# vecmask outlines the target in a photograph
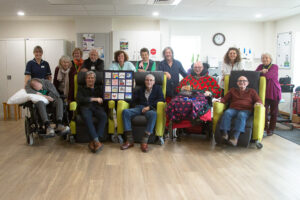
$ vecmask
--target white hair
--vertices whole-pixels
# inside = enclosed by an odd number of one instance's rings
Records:
[[[147,77],[152,77],[155,82],[155,76],[152,74],[148,74],[145,76],[145,80]]]
[[[263,53],[261,56],[261,59],[265,56],[269,57],[271,59],[271,63],[273,59],[272,58],[271,54],[266,52],[267,53]]]

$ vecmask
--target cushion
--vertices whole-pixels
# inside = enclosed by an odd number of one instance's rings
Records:
[[[147,124],[147,117],[146,119],[145,115],[139,115],[135,116],[132,120],[132,125],[137,126],[146,126]]]
[[[21,89],[12,96],[8,99],[7,103],[10,104],[22,104],[28,101],[32,101],[33,103],[37,103],[38,101],[42,101],[46,104],[49,104],[49,101],[44,97],[40,95],[34,94],[28,94],[25,89]]]
[[[134,77],[136,84],[136,86],[141,86],[145,84],[145,78],[147,74],[153,74],[155,77],[155,84],[157,85],[161,85],[162,87],[164,78],[164,72],[160,71],[156,71],[152,72],[136,72],[134,73]]]
[[[237,81],[240,76],[246,76],[249,82],[248,88],[253,88],[258,94],[259,92],[259,88],[260,76],[260,72],[252,71],[231,71],[229,83],[229,89],[233,87],[236,88],[238,88],[237,83]]]

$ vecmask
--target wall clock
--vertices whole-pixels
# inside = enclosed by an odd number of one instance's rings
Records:
[[[225,35],[221,33],[216,33],[215,35],[214,33],[213,39],[212,39],[214,44],[218,46],[220,46],[224,44],[225,42]]]

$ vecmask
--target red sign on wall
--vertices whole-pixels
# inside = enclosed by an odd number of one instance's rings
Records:
[[[150,52],[153,56],[154,55],[156,54],[156,49],[151,49]]]

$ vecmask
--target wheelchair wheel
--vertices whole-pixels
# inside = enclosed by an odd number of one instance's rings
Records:
[[[257,149],[262,149],[263,148],[263,144],[257,140],[255,144],[256,144]]]
[[[25,131],[27,144],[31,146],[34,144],[34,138],[33,134],[30,129],[29,119],[27,116],[25,119]]]

